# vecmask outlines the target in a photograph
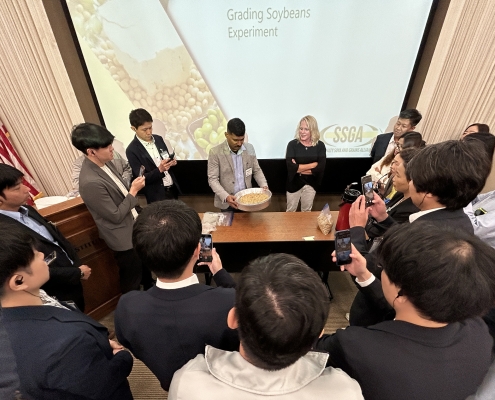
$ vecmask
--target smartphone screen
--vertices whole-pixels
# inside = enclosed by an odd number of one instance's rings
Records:
[[[139,176],[140,177],[144,176],[145,168],[142,164],[140,167]]]
[[[335,232],[335,246],[337,262],[335,263],[338,265],[342,265],[351,263],[352,259],[350,258],[351,250],[351,243],[350,230],[344,230]]]
[[[373,188],[373,184],[372,179],[370,175],[366,175],[368,176],[363,176],[361,179],[363,195],[365,196],[366,206],[371,206],[373,203],[374,193]]]
[[[213,246],[212,242],[212,238],[210,234],[203,234],[201,235],[200,244],[201,244],[200,255],[198,261],[201,262],[211,262],[212,260],[212,250]]]

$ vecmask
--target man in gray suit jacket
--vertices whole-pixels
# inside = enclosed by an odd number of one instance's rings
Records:
[[[238,205],[235,199],[234,195],[241,190],[252,187],[252,176],[261,188],[268,189],[267,182],[256,157],[254,147],[248,143],[244,143],[245,131],[245,124],[238,118],[233,118],[227,123],[226,141],[211,149],[208,159],[208,182],[210,186],[215,194],[214,205],[221,209],[237,209]]]
[[[136,207],[138,202],[136,198],[137,193],[146,185],[143,177],[139,177],[134,180],[129,188],[124,181],[111,161],[113,157],[113,149],[112,145],[114,137],[106,128],[90,123],[82,123],[73,128],[71,136],[73,145],[86,156],[82,164],[79,180],[79,188],[80,194],[93,218],[99,231],[99,235],[114,252],[120,275],[120,284],[122,293],[139,288],[141,277],[141,262],[133,250],[132,239],[133,224],[137,214]],[[143,282],[146,285],[152,286],[150,282]]]

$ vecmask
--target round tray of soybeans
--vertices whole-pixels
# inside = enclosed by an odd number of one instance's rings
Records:
[[[272,195],[271,191],[260,188],[251,188],[240,191],[235,194],[235,199],[238,204],[238,209],[243,211],[252,212],[258,211],[262,210],[266,208],[270,205]]]

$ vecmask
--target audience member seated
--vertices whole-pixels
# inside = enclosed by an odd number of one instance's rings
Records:
[[[137,219],[133,231],[133,242],[137,253],[146,267],[157,275],[157,284],[147,291],[131,291],[120,298],[115,314],[115,327],[118,341],[126,347],[155,374],[164,390],[168,390],[174,372],[200,353],[204,352],[206,344],[226,350],[238,349],[238,334],[227,326],[226,320],[235,298],[234,281],[223,268],[218,254],[213,250],[213,260],[209,265],[217,286],[224,286],[215,288],[200,284],[193,270],[200,253],[200,242],[202,226],[198,214],[191,208],[178,200],[167,200],[153,203],[144,209]]]
[[[329,308],[328,295],[317,274],[295,256],[284,254],[274,254],[254,260],[243,270],[237,288],[235,306],[228,315],[228,323],[231,328],[238,330],[241,343],[238,353],[225,351],[206,345],[205,355],[199,355],[188,363],[174,375],[169,394],[169,400],[184,399],[191,400],[209,398],[220,400],[240,399],[258,399],[266,396],[275,399],[362,399],[361,391],[357,383],[339,369],[325,368],[329,354],[310,351],[312,345],[321,333],[327,319]]]
[[[491,349],[493,341],[485,324],[479,316],[495,302],[495,250],[474,236],[459,229],[451,230],[423,222],[404,224],[387,231],[377,253],[378,262],[383,268],[381,284],[388,303],[396,310],[395,320],[383,322],[367,328],[351,326],[332,335],[325,335],[318,342],[315,348],[330,352],[330,365],[341,368],[360,383],[366,400],[412,399],[462,400],[474,392],[483,379],[491,363]],[[366,260],[352,247],[352,262],[344,267],[361,282],[373,277],[366,267]]]
[[[474,133],[480,133],[478,132],[488,133],[490,132],[490,128],[487,124],[479,123],[475,123],[470,125],[464,130],[464,131],[461,136],[461,140],[465,138],[465,137]]]
[[[420,149],[414,148],[407,148],[397,153],[394,159],[394,170],[392,179],[394,188],[396,193],[386,205],[386,211],[389,217],[398,223],[409,221],[409,215],[414,213],[420,211],[418,207],[413,204],[409,191],[409,182],[406,176],[406,167],[409,162]],[[382,236],[386,230],[371,215],[367,220],[365,229],[369,238],[374,238]],[[353,203],[352,207],[365,207],[364,200]],[[351,223],[351,227],[363,222],[354,220]],[[353,213],[353,216],[357,215]]]
[[[365,175],[371,175],[373,182],[381,182],[382,184],[386,184],[389,178],[395,156],[402,150],[410,147],[419,148],[424,147],[425,143],[422,139],[422,135],[417,132],[406,132],[400,136],[399,140],[395,144],[394,150],[386,155],[372,166]]]
[[[484,149],[483,144],[478,141],[456,141],[452,140],[428,146],[418,152],[406,165],[406,176],[409,181],[409,192],[413,204],[422,211],[409,215],[409,222],[420,221],[429,221],[434,225],[451,227],[472,234],[473,228],[469,219],[463,212],[463,208],[476,197],[483,187],[491,168],[491,162]],[[379,282],[361,282],[357,280],[359,290],[351,307],[349,320],[351,325],[368,326],[394,317],[394,311],[386,302]],[[381,198],[375,193],[373,206],[367,208],[352,207],[349,220],[367,221],[370,214],[385,230],[397,223],[387,214],[386,206]],[[363,223],[356,223],[351,229],[351,241],[356,244],[357,248],[367,259],[368,269],[379,277],[381,271],[372,252],[368,254]]]
[[[370,153],[370,157],[372,158],[372,162],[375,163],[384,157],[387,153],[393,152],[396,143],[403,133],[414,131],[415,127],[422,120],[422,115],[415,109],[409,109],[401,112],[394,127],[393,132],[378,135],[376,138]]]
[[[58,300],[68,301],[72,300],[80,310],[84,311],[85,305],[81,280],[87,280],[91,274],[91,268],[82,264],[74,248],[56,227],[44,218],[32,207],[25,204],[29,197],[29,190],[23,183],[23,173],[12,166],[0,163],[0,228],[2,232],[7,231],[14,227],[19,227],[39,241],[39,250],[48,256],[55,251],[56,259],[49,265],[50,275],[50,280],[43,285],[43,289],[51,296],[56,296]]]
[[[113,153],[114,158],[111,161],[114,165],[118,172],[121,176],[127,186],[129,186],[131,181],[132,175],[132,170],[127,160],[122,157],[118,152],[114,150]],[[79,177],[83,161],[84,161],[84,155],[82,155],[73,161],[72,168],[71,178],[73,190],[78,191],[79,189]]]
[[[2,321],[9,337],[16,361],[20,382],[20,391],[26,398],[55,400],[76,399],[132,399],[127,377],[131,371],[133,363],[132,355],[115,342],[109,340],[106,328],[66,303],[60,303],[46,294],[40,287],[48,281],[50,272],[43,253],[35,250],[38,244],[35,239],[19,226],[13,226],[8,229],[3,229],[0,238],[0,298],[2,309]]]

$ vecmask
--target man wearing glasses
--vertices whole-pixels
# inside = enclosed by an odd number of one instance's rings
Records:
[[[7,231],[13,226],[20,226],[40,243],[38,250],[48,256],[54,258],[50,264],[50,279],[42,287],[50,296],[54,296],[59,300],[68,301],[72,300],[80,310],[84,311],[85,305],[81,280],[87,280],[91,274],[91,269],[86,265],[82,265],[73,247],[55,226],[46,220],[33,208],[25,204],[30,195],[29,190],[22,182],[23,173],[10,165],[0,163],[0,221],[1,231]]]

